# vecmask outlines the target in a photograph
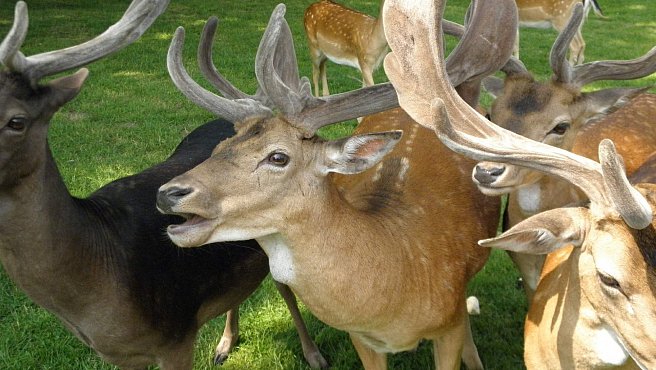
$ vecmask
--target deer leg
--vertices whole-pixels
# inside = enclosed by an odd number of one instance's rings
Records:
[[[516,34],[515,44],[514,45],[512,54],[515,58],[519,59],[519,29],[518,27]]]
[[[274,281],[277,289],[283,298],[291,315],[298,334],[300,339],[304,356],[311,368],[318,369],[325,369],[329,367],[328,363],[324,358],[309,334],[306,326],[300,313],[294,293],[291,290],[287,285]]]
[[[387,370],[387,355],[384,353],[380,353],[375,351],[363,343],[355,334],[349,333],[350,338],[356,350],[365,370]]]
[[[321,62],[319,67],[320,69],[320,73],[322,82],[323,92],[323,96],[328,96],[329,94],[328,81],[327,82],[326,65],[327,60],[325,57]]]
[[[371,86],[374,85],[373,75],[373,71],[371,65],[361,60],[359,63],[362,74],[363,80],[363,87]]]
[[[219,343],[215,350],[214,363],[216,365],[222,364],[227,358],[230,352],[237,342],[239,335],[239,316],[238,305],[237,308],[231,309],[226,314],[226,322],[223,334]]]
[[[477,348],[474,342],[469,314],[464,315],[465,319],[465,335],[462,354],[462,360],[465,364],[468,369],[471,370],[478,369],[482,370],[483,366],[478,353]]]
[[[196,334],[194,334],[189,336],[179,344],[165,352],[167,354],[157,362],[160,370],[192,370],[193,366],[193,355],[196,338]]]
[[[456,370],[460,369],[461,359],[463,352],[463,346],[466,335],[466,328],[468,321],[465,321],[464,316],[466,316],[466,311],[463,307],[462,312],[464,315],[458,318],[459,322],[445,332],[439,337],[433,340],[434,350],[434,358],[436,370]],[[468,350],[468,356],[472,355],[470,347]]]

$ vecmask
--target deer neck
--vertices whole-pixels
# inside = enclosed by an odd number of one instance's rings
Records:
[[[272,276],[275,280],[289,285],[314,314],[329,325],[345,330],[352,330],[382,312],[402,310],[404,298],[402,294],[388,295],[389,291],[402,292],[407,279],[422,269],[408,268],[407,261],[420,260],[420,251],[409,244],[408,239],[395,237],[395,232],[405,226],[400,215],[370,212],[350,205],[334,185],[328,184],[329,192],[311,200],[303,199],[311,206],[299,213],[299,222],[290,223],[279,229],[280,233],[256,239],[268,255]],[[397,271],[395,274],[381,274],[380,271]]]
[[[55,293],[62,284],[68,288],[86,283],[82,272],[92,268],[89,264],[79,261],[84,243],[91,239],[83,234],[87,220],[80,211],[75,199],[71,197],[58,171],[49,149],[45,147],[45,160],[43,165],[21,180],[20,184],[10,189],[5,189],[0,192],[0,258],[9,276],[20,287],[37,303],[47,308],[52,309],[61,303],[53,301],[61,294]],[[73,291],[64,296],[63,301],[76,302]]]
[[[522,187],[509,195],[508,204],[508,215],[510,223],[508,226],[513,226],[522,221],[532,216],[547,210],[558,208],[576,203],[584,199],[581,193],[576,188],[566,181],[550,176],[543,176],[538,182]]]

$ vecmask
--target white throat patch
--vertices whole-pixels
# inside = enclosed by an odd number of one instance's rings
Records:
[[[293,255],[286,242],[279,233],[273,234],[258,238],[256,240],[265,251],[269,259],[270,273],[271,271],[272,278],[278,282],[288,285],[292,283],[295,277],[295,268],[293,262]]]
[[[539,184],[534,184],[519,188],[517,191],[517,197],[518,203],[523,212],[532,214],[536,213],[539,209],[540,205],[541,191]]]
[[[629,359],[629,355],[624,348],[619,339],[609,328],[603,328],[595,330],[591,345],[601,362],[606,365],[621,366]]]

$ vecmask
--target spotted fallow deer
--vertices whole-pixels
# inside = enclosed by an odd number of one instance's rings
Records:
[[[160,185],[207,158],[216,144],[234,133],[229,122],[212,121],[189,134],[167,160],[138,174],[117,180],[101,188],[85,199],[71,197],[61,178],[47,142],[48,123],[55,112],[78,94],[88,74],[86,69],[41,85],[42,78],[90,63],[128,45],[143,34],[168,4],[167,0],[153,1],[134,0],[120,20],[101,35],[80,45],[26,57],[20,51],[29,24],[25,2],[16,3],[14,24],[0,45],[0,62],[5,68],[0,74],[0,260],[8,276],[36,303],[52,313],[78,338],[108,362],[126,369],[141,369],[155,363],[162,369],[192,369],[194,340],[201,325],[230,309],[225,332],[216,352],[216,362],[222,362],[237,339],[237,306],[254,291],[268,272],[267,257],[253,240],[238,242],[239,247],[216,244],[198,250],[181,252],[165,235],[164,228],[177,218],[162,215],[155,209],[155,192]],[[305,331],[302,321],[297,321],[311,366],[318,367],[327,365]],[[280,286],[293,314],[300,320],[293,295],[287,287]]]
[[[560,33],[566,27],[576,4],[583,4],[586,17],[591,8],[597,16],[605,18],[601,9],[596,0],[516,0],[520,26],[539,28],[547,28],[552,27]],[[579,64],[583,63],[584,59],[585,42],[582,35],[582,29],[583,23],[581,23],[577,29],[575,34],[569,45],[570,53],[569,61],[574,64]],[[519,58],[519,35],[516,40],[516,44],[514,53],[515,57]]]
[[[588,206],[555,209],[538,214],[518,224],[498,237],[480,241],[479,245],[533,253],[557,253],[566,254],[558,265],[548,265],[528,313],[525,334],[525,358],[528,369],[656,368],[656,232],[654,228],[652,208],[656,206],[656,186],[652,184],[629,185],[621,161],[611,141],[606,140],[601,143],[599,153],[600,163],[558,148],[534,141],[506,130],[489,122],[462,101],[451,85],[445,72],[439,23],[445,4],[431,0],[402,1],[388,0],[384,14],[386,35],[392,51],[386,58],[384,64],[386,72],[396,89],[401,106],[420,124],[435,129],[440,140],[453,150],[479,160],[506,162],[544,172],[565,179],[584,192],[590,201]]]
[[[388,48],[384,35],[382,22],[380,17],[376,18],[334,2],[330,0],[321,0],[312,4],[305,10],[304,23],[312,65],[315,96],[319,96],[319,81],[321,80],[323,97],[329,95],[326,71],[326,61],[330,60],[336,63],[356,68],[362,72],[363,86],[370,86],[374,84],[373,73],[380,65]],[[381,9],[385,1],[381,0]]]
[[[256,77],[267,99],[228,99],[209,93],[192,80],[181,63],[184,31],[179,27],[169,50],[168,65],[173,82],[188,98],[200,106],[236,122],[237,134],[217,146],[208,160],[159,188],[157,205],[162,212],[183,216],[188,221],[168,227],[168,235],[180,247],[195,247],[212,242],[255,238],[267,253],[273,278],[290,286],[315,316],[330,325],[348,332],[365,369],[387,369],[386,353],[413,349],[423,337],[434,341],[436,366],[441,369],[458,369],[462,358],[468,368],[482,368],[472,337],[465,305],[465,284],[484,264],[489,252],[475,246],[474,238],[495,234],[499,203],[476,194],[467,174],[473,163],[447,150],[434,138],[433,133],[415,124],[400,108],[364,117],[354,136],[329,142],[314,135],[321,126],[398,106],[395,93],[389,84],[371,86],[347,93],[320,98],[312,96],[308,79],[299,79],[290,31],[284,17],[285,6],[276,7],[263,37],[256,58]],[[476,42],[487,40],[489,48],[479,50],[500,52],[491,71],[503,65],[511,53],[515,29],[496,40],[494,34],[517,21],[512,1],[481,2],[479,19],[489,24],[479,27],[492,35],[481,34]]]
[[[485,83],[487,90],[497,97],[490,110],[490,119],[498,125],[528,138],[568,150],[576,151],[595,159],[597,146],[605,136],[616,141],[619,153],[624,157],[627,173],[632,173],[656,148],[656,121],[651,114],[656,110],[656,96],[644,93],[643,88],[610,88],[585,93],[581,90],[586,84],[601,80],[626,80],[644,77],[656,71],[656,47],[639,58],[627,61],[600,61],[573,66],[566,59],[567,46],[583,18],[582,5],[575,9],[568,25],[558,37],[551,50],[550,59],[553,76],[549,82],[538,82],[523,68],[503,69],[508,73],[504,81],[487,76]],[[567,182],[525,168],[495,163],[480,163],[474,168],[473,178],[480,190],[489,195],[499,195],[509,193],[508,206],[508,225],[512,226],[535,214],[581,200],[582,194]],[[512,252],[511,257],[521,272],[527,295],[530,299],[539,278],[544,256],[519,254]]]

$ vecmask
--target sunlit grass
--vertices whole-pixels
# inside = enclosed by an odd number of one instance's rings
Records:
[[[221,18],[213,54],[217,67],[235,86],[252,95],[257,87],[253,69],[256,50],[271,11],[279,1],[173,0],[167,10],[138,43],[90,65],[90,75],[80,95],[57,114],[51,124],[49,142],[66,183],[75,196],[85,196],[111,180],[137,172],[166,158],[185,135],[213,116],[187,100],[171,83],[166,70],[166,53],[170,39],[177,26],[183,25],[187,32],[183,61],[192,75],[204,86],[196,61],[196,48],[203,24],[210,15]],[[4,273],[0,273],[0,369],[112,369],[63,328],[54,317],[32,303],[9,281]],[[504,253],[494,251],[488,263],[471,284],[470,293],[479,296],[482,314],[472,319],[475,336],[483,362],[491,369],[517,369],[522,367],[522,325],[526,306],[522,293],[516,286],[517,274]],[[299,343],[285,307],[268,279],[242,308],[242,341],[222,368],[233,370],[256,369],[306,369]],[[28,55],[74,45],[97,35],[121,16],[128,0],[111,0],[100,2],[89,0],[27,0],[30,11],[30,28],[22,51]],[[608,20],[590,14],[583,30],[587,45],[586,61],[601,59],[628,59],[640,56],[656,44],[656,9],[646,0],[624,0],[620,2],[600,1]],[[346,334],[325,326],[302,308],[311,332],[324,354],[336,369],[353,369],[361,367]],[[551,75],[547,56],[557,32],[551,30],[521,29],[521,52],[524,63],[541,80],[547,80]],[[287,1],[287,18],[293,33],[301,75],[312,76],[302,21],[303,13],[312,0]],[[212,369],[211,358],[223,327],[223,318],[208,323],[200,334],[196,354],[195,369]],[[432,369],[431,347],[424,342],[416,352],[391,355],[391,369]],[[342,92],[361,87],[360,74],[354,69],[329,63],[328,75],[331,92]],[[599,82],[585,88],[589,90],[613,86],[643,86],[656,84],[656,74],[642,80]],[[5,35],[11,24],[14,1],[1,1],[0,6],[0,35]],[[454,0],[447,3],[447,18],[461,23],[468,1]],[[357,124],[351,121],[324,129],[321,134],[333,138],[348,135]],[[349,0],[348,5],[372,15],[378,15],[378,0]],[[381,68],[373,75],[376,82],[386,81],[385,71]],[[484,104],[489,105],[489,97],[485,97]]]

